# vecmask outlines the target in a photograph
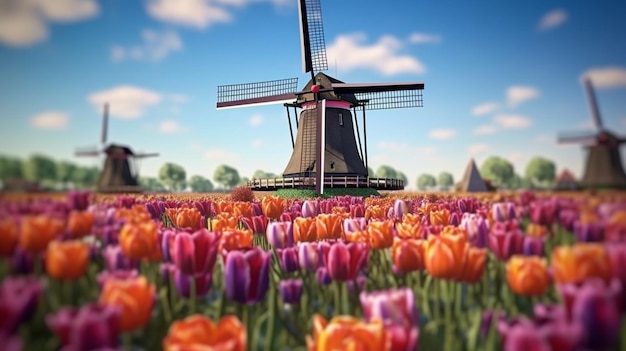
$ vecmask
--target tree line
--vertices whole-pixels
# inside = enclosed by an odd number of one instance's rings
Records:
[[[23,160],[16,157],[0,155],[0,180],[4,186],[16,181],[24,181],[38,184],[41,188],[51,190],[63,190],[71,188],[87,189],[95,187],[101,170],[98,166],[81,166],[66,160],[57,161],[50,157],[40,154],[34,154]],[[139,177],[139,182],[145,189],[153,191],[178,191],[209,192],[221,189],[226,190],[246,183],[251,179],[281,178],[279,175],[261,170],[255,171],[251,178],[240,176],[238,170],[228,165],[220,165],[215,169],[212,180],[197,174],[188,177],[184,167],[176,163],[166,162],[159,169],[157,177]],[[498,156],[491,156],[484,161],[479,169],[482,176],[498,188],[514,189],[527,188],[547,188],[552,187],[556,176],[556,167],[553,161],[539,156],[532,158],[526,166],[523,176],[516,172],[511,162]],[[418,174],[415,183],[419,190],[449,190],[455,183],[452,173],[444,171],[435,176],[427,173]],[[402,179],[407,186],[410,182],[404,173],[388,165],[382,165],[375,170],[368,166],[369,177]],[[219,185],[218,189],[213,182]]]

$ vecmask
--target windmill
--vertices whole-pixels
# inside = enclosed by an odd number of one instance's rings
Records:
[[[594,125],[598,131],[591,133],[572,135],[562,135],[558,138],[559,143],[580,143],[587,151],[586,161],[583,178],[580,183],[584,188],[626,188],[626,175],[623,168],[619,149],[621,144],[626,142],[626,138],[620,137],[609,131],[603,126],[591,80],[587,77],[584,82]]]
[[[286,108],[293,150],[289,161],[283,173],[283,187],[315,187],[317,193],[321,194],[326,183],[330,186],[363,186],[376,188],[399,189],[405,187],[401,180],[393,179],[368,179],[368,168],[365,111],[400,108],[421,107],[424,84],[420,82],[394,83],[350,84],[340,81],[321,72],[328,69],[323,29],[320,0],[299,0],[299,17],[303,71],[312,77],[301,91],[297,91],[298,79],[294,78],[253,83],[218,86],[217,109],[263,104],[283,103]],[[363,114],[363,145],[361,138],[356,115],[357,110]],[[290,110],[294,111],[297,133],[294,141]]]
[[[97,148],[77,150],[74,154],[79,157],[98,157],[103,154],[105,158],[103,169],[99,177],[97,184],[97,191],[102,192],[141,192],[142,190],[138,182],[138,169],[137,161],[144,158],[158,156],[158,153],[134,153],[128,146],[116,144],[107,144],[108,121],[109,113],[108,104],[104,105],[102,128],[101,133],[101,146]]]

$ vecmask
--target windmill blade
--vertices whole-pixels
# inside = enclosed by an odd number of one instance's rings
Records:
[[[320,0],[299,0],[299,20],[301,40],[302,63],[304,73],[316,71],[323,71],[328,69],[326,53]]]
[[[595,144],[597,140],[597,135],[590,133],[565,133],[558,136],[558,143],[564,144],[571,143],[576,143],[580,144],[587,145]]]
[[[422,94],[424,87],[424,83],[418,82],[410,82],[406,83],[375,83],[357,84],[333,83],[332,87],[335,93],[339,95],[346,94],[353,94],[357,99],[365,101],[368,110],[373,110],[402,108],[423,107],[423,98]]]
[[[228,85],[218,86],[217,97],[217,109],[233,108],[253,105],[282,103],[295,100],[296,98],[295,92],[297,91],[298,78],[290,78],[286,79],[261,82]]]
[[[101,144],[105,144],[107,140],[108,126],[109,111],[109,107],[108,103],[104,103],[103,118],[101,136]]]
[[[133,157],[136,158],[141,158],[154,157],[158,157],[159,155],[159,153],[141,153],[139,154],[134,154]]]
[[[99,156],[101,152],[98,150],[86,151],[88,150],[84,150],[82,151],[77,151],[75,152],[75,156],[80,157],[94,157]]]
[[[584,81],[587,94],[591,111],[593,121],[596,128],[601,129],[603,128],[603,126],[596,98],[592,84],[591,80],[588,76]]]

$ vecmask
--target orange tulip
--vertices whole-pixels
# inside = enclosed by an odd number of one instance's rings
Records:
[[[425,266],[429,274],[434,277],[453,280],[461,278],[464,270],[464,265],[468,251],[468,247],[467,238],[462,235],[442,235],[438,236],[432,235],[427,240],[425,260]]]
[[[391,351],[391,340],[386,337],[383,323],[378,319],[372,321],[368,323],[352,316],[337,316],[333,318],[328,323],[321,315],[317,314],[313,317],[313,338],[308,334],[306,338],[307,346],[309,351],[329,351],[352,350]]]
[[[248,248],[252,248],[253,244],[253,239],[254,235],[252,229],[227,229],[222,232],[220,243],[220,247],[219,251],[225,250],[229,251],[234,250]]]
[[[212,320],[203,315],[195,314],[181,320],[175,321],[170,327],[167,335],[163,342],[163,351],[212,350],[244,351],[247,349],[246,332],[245,328],[237,317],[233,315],[229,315],[222,317],[216,325]]]
[[[221,201],[216,203],[216,207],[218,215],[219,214],[233,214],[234,202],[228,201]]]
[[[150,321],[155,298],[155,286],[149,283],[145,276],[137,276],[139,277],[122,279],[110,278],[104,284],[99,300],[100,303],[108,305],[115,305],[119,307],[121,311],[121,319],[120,328],[122,332],[127,332],[136,330],[143,327]]]
[[[45,250],[52,240],[63,232],[65,224],[62,220],[50,217],[46,215],[28,215],[21,218],[19,241],[20,245],[27,251],[33,253],[39,253]]]
[[[387,215],[388,207],[384,207],[379,205],[374,205],[366,207],[364,216],[366,220],[377,219],[383,219],[387,217]]]
[[[203,224],[201,220],[202,216],[200,212],[197,208],[180,207],[182,208],[168,208],[165,212],[175,226],[179,228],[188,228],[194,230],[200,229]]]
[[[316,237],[318,240],[327,239],[340,239],[342,234],[342,216],[335,214],[319,214],[316,218],[315,224],[316,228]]]
[[[130,208],[118,208],[115,213],[115,218],[120,219],[124,219],[126,223],[139,223],[144,222],[151,221],[151,216],[147,209],[144,205],[137,204]]]
[[[423,227],[421,223],[400,222],[396,224],[396,228],[397,236],[402,239],[417,239],[422,238],[422,233]]]
[[[81,240],[61,241],[54,240],[48,245],[45,264],[47,274],[58,280],[69,281],[78,279],[86,272],[89,261],[89,248],[87,244]]]
[[[506,272],[507,282],[512,291],[523,296],[539,296],[544,294],[548,289],[550,285],[550,278],[547,267],[547,263],[545,259],[538,256],[532,256],[514,255],[506,262]]]
[[[278,197],[272,196],[267,196],[262,198],[261,203],[261,207],[263,214],[267,217],[271,219],[278,219],[284,210],[285,204],[285,200]]]
[[[136,223],[125,223],[120,232],[119,237],[119,242],[123,252],[127,257],[138,260],[142,259],[155,260],[161,257],[161,252],[158,239],[158,230],[157,223],[152,221]]]
[[[236,229],[239,223],[239,219],[231,214],[226,212],[224,212],[219,214],[214,218],[210,220],[210,230],[220,232],[229,229]]]
[[[388,248],[392,246],[393,242],[393,232],[394,224],[393,220],[386,220],[382,221],[373,221],[368,224],[366,229],[368,234],[370,247],[374,249],[379,249]]]
[[[18,242],[18,232],[16,222],[11,218],[2,218],[0,221],[0,256],[8,256],[12,254]]]
[[[69,233],[72,237],[77,238],[90,234],[94,223],[95,218],[93,213],[88,211],[83,211],[73,210],[69,213],[67,227]]]
[[[553,249],[551,259],[554,277],[555,282],[559,284],[570,283],[580,283],[589,278],[595,277],[600,278],[608,282],[612,276],[612,271],[608,255],[603,244],[593,243],[578,243],[572,246],[558,246]]]
[[[370,241],[369,236],[367,230],[355,230],[351,232],[345,232],[343,235],[343,239],[348,242],[359,242],[364,243],[369,245]]]
[[[465,238],[467,240],[469,237],[467,232],[463,227],[459,226],[458,226],[447,225],[442,228],[441,235],[444,236],[461,236]]]
[[[533,236],[542,238],[545,237],[545,236],[547,232],[547,228],[545,226],[535,223],[529,223],[526,229],[526,234],[529,236]]]
[[[430,224],[433,225],[439,225],[446,226],[449,224],[451,215],[450,211],[446,209],[441,209],[443,210],[432,210],[429,214]]]
[[[235,202],[233,206],[233,215],[238,218],[243,217],[251,218],[254,214],[254,211],[252,207],[252,203],[248,202],[244,202],[242,201],[240,202]]]
[[[478,282],[482,277],[486,266],[487,260],[487,250],[471,246],[468,246],[466,260],[463,265],[464,269],[460,280],[466,283],[472,284]]]
[[[293,226],[294,242],[312,242],[317,240],[317,231],[316,218],[308,217],[298,217],[294,219]]]
[[[425,269],[424,257],[425,259],[425,241],[421,239],[403,239],[395,238],[393,242],[392,251],[392,262],[396,268],[403,272],[409,272],[421,270]]]
[[[402,222],[405,223],[413,225],[421,225],[422,223],[422,217],[420,214],[412,213],[405,213],[402,218]]]

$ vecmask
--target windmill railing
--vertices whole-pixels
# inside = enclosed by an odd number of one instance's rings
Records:
[[[403,179],[384,178],[357,176],[326,176],[324,179],[324,187],[331,188],[368,188],[394,190],[399,190],[404,188],[404,183]],[[247,182],[247,186],[255,190],[270,190],[294,188],[298,188],[310,186],[315,186],[315,177],[288,177],[284,178],[276,178],[254,179]]]

